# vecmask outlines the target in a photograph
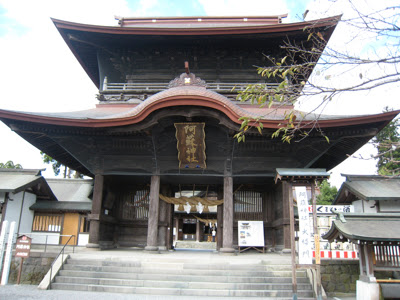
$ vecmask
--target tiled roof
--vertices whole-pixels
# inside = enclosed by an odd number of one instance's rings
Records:
[[[345,213],[338,216],[336,220],[334,220],[330,229],[322,238],[329,240],[340,239],[346,238],[352,241],[363,241],[386,242],[391,241],[396,242],[400,242],[400,214],[388,213],[361,214]]]

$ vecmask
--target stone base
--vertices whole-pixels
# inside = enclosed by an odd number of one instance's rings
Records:
[[[86,248],[87,248],[93,251],[100,251],[101,249],[99,244],[93,243],[88,243],[87,245],[86,243]]]
[[[380,295],[379,288],[379,284],[375,282],[367,282],[359,280],[357,280],[356,286],[357,292],[356,299],[359,300],[378,300]]]
[[[220,248],[219,253],[219,254],[224,255],[237,255],[234,248]]]
[[[284,254],[291,254],[291,249],[289,248],[285,248],[283,249],[282,249],[281,253]]]
[[[101,250],[107,250],[116,248],[115,244],[113,243],[115,242],[109,241],[99,241],[99,243]]]
[[[145,252],[149,253],[153,253],[158,254],[159,252],[159,247],[157,246],[146,246],[144,249]]]

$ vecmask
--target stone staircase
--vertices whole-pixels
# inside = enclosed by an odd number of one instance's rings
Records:
[[[222,263],[218,261],[184,260],[170,257],[160,258],[153,254],[153,258],[146,260],[131,260],[127,261],[82,257],[75,253],[67,262],[57,275],[51,285],[51,289],[121,293],[137,294],[212,297],[265,297],[262,299],[292,299],[291,268],[288,262],[275,264],[263,261],[244,263],[230,262],[225,259]],[[313,299],[313,292],[305,271],[297,271],[298,287],[298,299]]]
[[[186,241],[176,241],[175,245],[175,249],[189,249],[208,250],[216,250],[216,242],[204,242]]]

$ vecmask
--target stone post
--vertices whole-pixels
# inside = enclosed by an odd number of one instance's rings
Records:
[[[158,228],[159,208],[159,204],[160,176],[156,175],[151,176],[150,196],[149,213],[148,222],[147,245],[145,248],[146,251],[158,251],[157,238],[158,240]]]

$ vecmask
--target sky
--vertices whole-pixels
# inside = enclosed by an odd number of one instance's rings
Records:
[[[307,20],[343,14],[343,18],[353,16],[345,0],[213,0],[112,0],[87,0],[83,1],[71,0],[0,0],[0,109],[38,112],[75,111],[94,107],[97,102],[95,96],[98,92],[57,31],[50,18],[89,24],[116,26],[115,16],[127,17],[182,16],[242,16],[288,14],[285,23],[301,21],[304,11],[308,9]],[[398,97],[400,89],[399,84],[366,93],[343,94],[325,108],[324,113],[335,114],[371,114],[381,112],[385,106],[399,110]],[[10,130],[7,126],[0,122],[0,162],[12,161],[20,164],[25,168],[47,168],[43,174],[47,177],[54,177],[51,166],[43,163],[39,151]],[[328,44],[344,47],[357,53],[379,52],[387,49],[385,40],[380,42],[381,47],[367,47],[364,42],[369,36],[343,26],[339,25]],[[331,183],[339,187],[343,179],[339,174],[376,174],[376,162],[372,160],[350,158],[332,170]],[[325,70],[321,69],[313,73],[314,80],[323,80],[330,78],[328,84],[339,85],[354,79],[359,72],[366,74],[377,70],[369,69],[358,70],[344,74],[335,69]],[[382,1],[365,0],[352,1],[364,9],[377,10]],[[366,145],[360,153],[356,153],[357,157],[369,158],[375,149],[370,145]],[[310,109],[318,99],[306,99],[300,102],[305,110]],[[385,0],[385,4],[389,5],[397,1]]]

